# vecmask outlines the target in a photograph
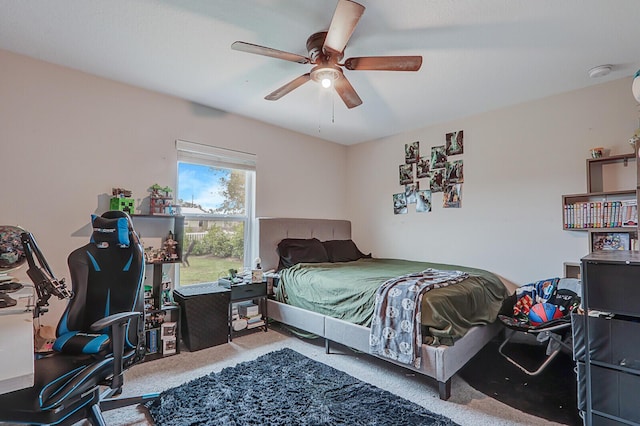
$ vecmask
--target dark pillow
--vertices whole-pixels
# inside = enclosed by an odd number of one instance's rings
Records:
[[[121,246],[129,246],[129,223],[126,217],[112,218],[106,218],[92,214],[92,221],[93,231],[91,239],[91,243],[96,243],[100,247],[107,247],[112,244],[117,244]]]
[[[277,247],[277,251],[280,257],[278,270],[284,269],[299,263],[315,263],[330,262],[327,253],[322,243],[316,238],[310,239],[285,239],[281,240]]]
[[[349,239],[350,240],[333,240],[325,241],[322,243],[327,253],[330,262],[345,262],[354,261],[363,258],[371,258],[371,254],[365,255],[359,250],[353,241]]]

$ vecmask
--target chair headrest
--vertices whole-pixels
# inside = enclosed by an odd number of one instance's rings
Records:
[[[100,248],[105,248],[115,244],[122,248],[129,247],[130,243],[130,217],[124,212],[108,211],[101,216],[91,215],[93,231],[91,238],[91,242],[96,244]],[[121,215],[113,213],[123,213]]]

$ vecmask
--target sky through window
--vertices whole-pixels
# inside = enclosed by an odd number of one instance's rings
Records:
[[[206,211],[214,210],[220,207],[224,201],[224,197],[221,193],[223,187],[220,182],[221,178],[228,179],[231,171],[227,169],[216,168],[206,165],[178,162],[178,189],[177,198],[184,203],[191,203],[196,206],[200,206]]]

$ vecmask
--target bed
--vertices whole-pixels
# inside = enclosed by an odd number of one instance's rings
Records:
[[[277,296],[279,300],[268,299],[268,316],[276,321],[316,335],[324,339],[327,352],[330,352],[330,343],[335,342],[366,353],[370,353],[370,322],[373,302],[354,309],[348,300],[342,300],[349,308],[341,310],[333,308],[338,300],[330,300],[323,305],[315,306],[308,303],[315,298],[325,300],[328,296],[300,295],[296,291],[292,274],[306,275],[312,273],[309,269],[322,270],[330,276],[349,277],[349,283],[353,275],[343,269],[334,270],[334,265],[322,263],[293,266],[283,273]],[[434,318],[425,307],[430,301],[423,305],[423,328],[436,337],[435,344],[422,344],[419,348],[421,364],[418,368],[383,357],[377,357],[435,379],[438,383],[438,390],[441,400],[449,399],[451,391],[451,377],[497,334],[501,327],[496,321],[483,325],[473,325],[490,321],[476,318],[470,323],[456,323],[453,328],[449,323],[443,324],[440,317],[430,324]],[[291,239],[316,239],[320,241],[351,240],[351,222],[341,220],[273,218],[259,218],[259,246],[262,265],[265,270],[276,269],[282,261],[276,248],[281,241]],[[498,277],[485,271],[457,266],[386,259],[370,259],[365,257],[356,261],[342,263],[339,268],[356,269],[378,263],[383,263],[384,273],[373,272],[365,281],[378,276],[380,285],[386,278],[404,270],[408,267],[417,268],[456,269],[460,268],[468,270],[475,276],[485,275],[487,280],[492,280],[494,305],[499,303],[511,293]],[[489,317],[495,321],[496,309],[493,305]],[[368,299],[372,290],[368,293],[352,297]],[[340,289],[338,299],[346,299]],[[304,282],[299,288],[304,288],[308,284]],[[438,293],[433,289],[432,293],[437,298]],[[448,287],[437,291],[449,291]],[[470,306],[471,311],[478,306]]]

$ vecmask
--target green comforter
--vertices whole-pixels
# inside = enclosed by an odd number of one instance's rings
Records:
[[[455,339],[463,336],[472,326],[494,322],[504,300],[509,296],[509,292],[497,276],[487,271],[462,266],[391,259],[361,259],[353,262],[337,263],[305,263],[296,265],[280,272],[280,282],[275,292],[277,300],[288,304],[360,325],[369,326],[374,311],[375,295],[379,286],[386,280],[410,273],[419,272],[429,268],[445,270],[459,270],[469,273],[470,277],[460,283],[446,287],[432,290],[426,293],[422,301],[422,322],[425,334],[438,338],[439,343],[451,345]]]

